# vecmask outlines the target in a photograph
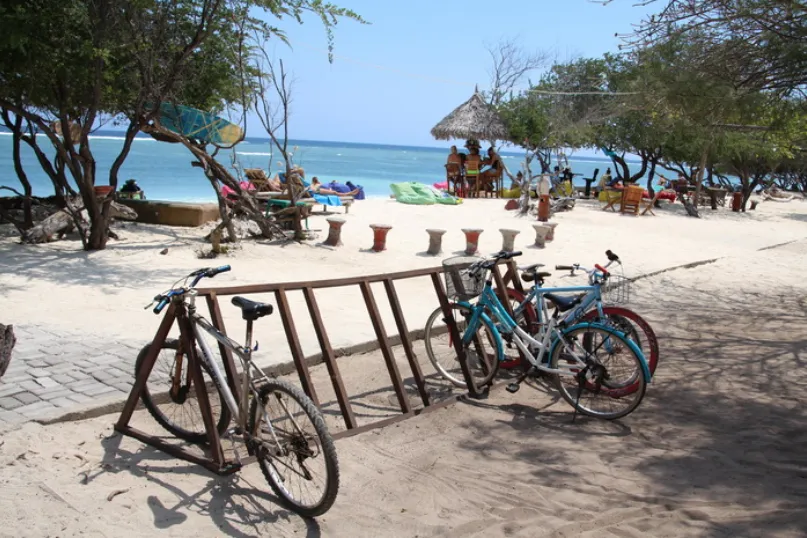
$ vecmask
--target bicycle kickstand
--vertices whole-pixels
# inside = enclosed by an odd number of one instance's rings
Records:
[[[586,375],[588,370],[588,366],[587,366],[577,374],[578,388],[574,410],[572,423],[575,423],[576,417],[578,413],[578,409],[579,403],[583,390],[584,385],[586,381]]]
[[[516,393],[520,388],[521,383],[529,376],[534,373],[537,369],[533,366],[531,366],[523,372],[517,379],[506,386],[506,390],[510,393]]]

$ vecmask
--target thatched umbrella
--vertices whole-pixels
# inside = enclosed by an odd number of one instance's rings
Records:
[[[470,99],[455,109],[438,123],[430,132],[438,140],[460,139],[475,140],[506,140],[508,136],[508,131],[503,121],[494,109],[488,104],[477,90]]]

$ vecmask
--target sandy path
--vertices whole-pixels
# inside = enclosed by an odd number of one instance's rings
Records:
[[[807,261],[807,241],[685,270],[670,272],[637,283],[637,310],[648,316],[660,334],[662,364],[641,408],[626,419],[613,423],[583,419],[571,424],[571,410],[550,388],[525,386],[516,396],[497,390],[487,400],[463,403],[337,443],[344,481],[336,506],[316,522],[306,522],[276,506],[255,465],[233,478],[216,478],[195,466],[182,464],[133,440],[109,435],[115,416],[48,426],[30,424],[0,440],[0,534],[11,536],[188,536],[192,535],[269,536],[670,536],[805,536],[807,523],[803,508],[807,499],[807,420],[804,364],[807,347],[807,304],[800,272]],[[350,386],[371,387],[383,381],[380,356],[372,354],[339,360]],[[371,404],[392,408],[388,398],[379,392]],[[119,489],[127,489],[108,502],[107,495]],[[148,424],[148,417],[137,414],[138,424]],[[90,473],[84,485],[82,471]]]
[[[343,230],[344,246],[334,250],[314,244],[269,245],[262,242],[246,242],[236,253],[213,260],[200,260],[195,253],[204,247],[201,230],[125,224],[119,231],[123,239],[102,252],[84,253],[76,242],[64,241],[42,246],[19,246],[8,239],[0,240],[0,299],[6,312],[3,323],[44,326],[57,333],[101,335],[139,348],[152,338],[160,319],[142,307],[179,277],[202,266],[229,263],[234,270],[207,283],[212,286],[325,279],[333,277],[383,273],[438,265],[443,257],[422,256],[429,239],[424,229],[436,227],[448,230],[444,238],[445,258],[463,249],[466,243],[460,228],[477,226],[485,229],[480,240],[481,253],[492,253],[501,247],[500,227],[521,230],[515,245],[524,250],[523,263],[541,262],[549,266],[577,262],[589,265],[603,261],[603,251],[610,247],[626,261],[626,273],[631,276],[706,259],[742,254],[758,248],[807,237],[807,202],[761,203],[757,210],[745,214],[703,209],[704,219],[685,218],[681,204],[656,209],[657,216],[635,217],[600,211],[597,202],[581,200],[573,211],[556,215],[557,239],[542,251],[530,247],[534,240],[533,219],[519,218],[504,209],[502,200],[467,200],[459,206],[407,206],[391,200],[373,199],[354,204]],[[375,339],[359,288],[317,291],[317,297],[333,346],[337,348]],[[422,327],[437,301],[429,278],[396,283],[409,328]],[[256,337],[263,343],[280,343],[260,359],[264,365],[290,360],[280,319],[276,316],[256,325]],[[306,355],[319,351],[301,292],[289,292],[289,299]],[[386,253],[368,253],[372,237],[369,225],[378,221],[393,224]],[[223,298],[222,310],[227,328],[240,339],[244,334],[238,311]],[[393,333],[394,323],[381,285],[373,287],[386,327]],[[312,229],[328,228],[323,216],[311,218]],[[274,297],[255,295],[254,299],[274,301]],[[167,247],[168,255],[159,255]]]

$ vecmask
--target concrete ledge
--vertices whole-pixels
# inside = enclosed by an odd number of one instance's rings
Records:
[[[154,200],[134,200],[122,199],[117,201],[133,210],[138,214],[137,222],[153,224],[161,224],[174,226],[197,227],[209,222],[219,220],[219,209],[216,203],[189,203]]]

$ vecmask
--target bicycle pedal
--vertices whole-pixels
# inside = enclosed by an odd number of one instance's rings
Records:
[[[506,386],[506,390],[510,393],[512,394],[517,392],[520,388],[520,384],[518,383],[511,383]]]

